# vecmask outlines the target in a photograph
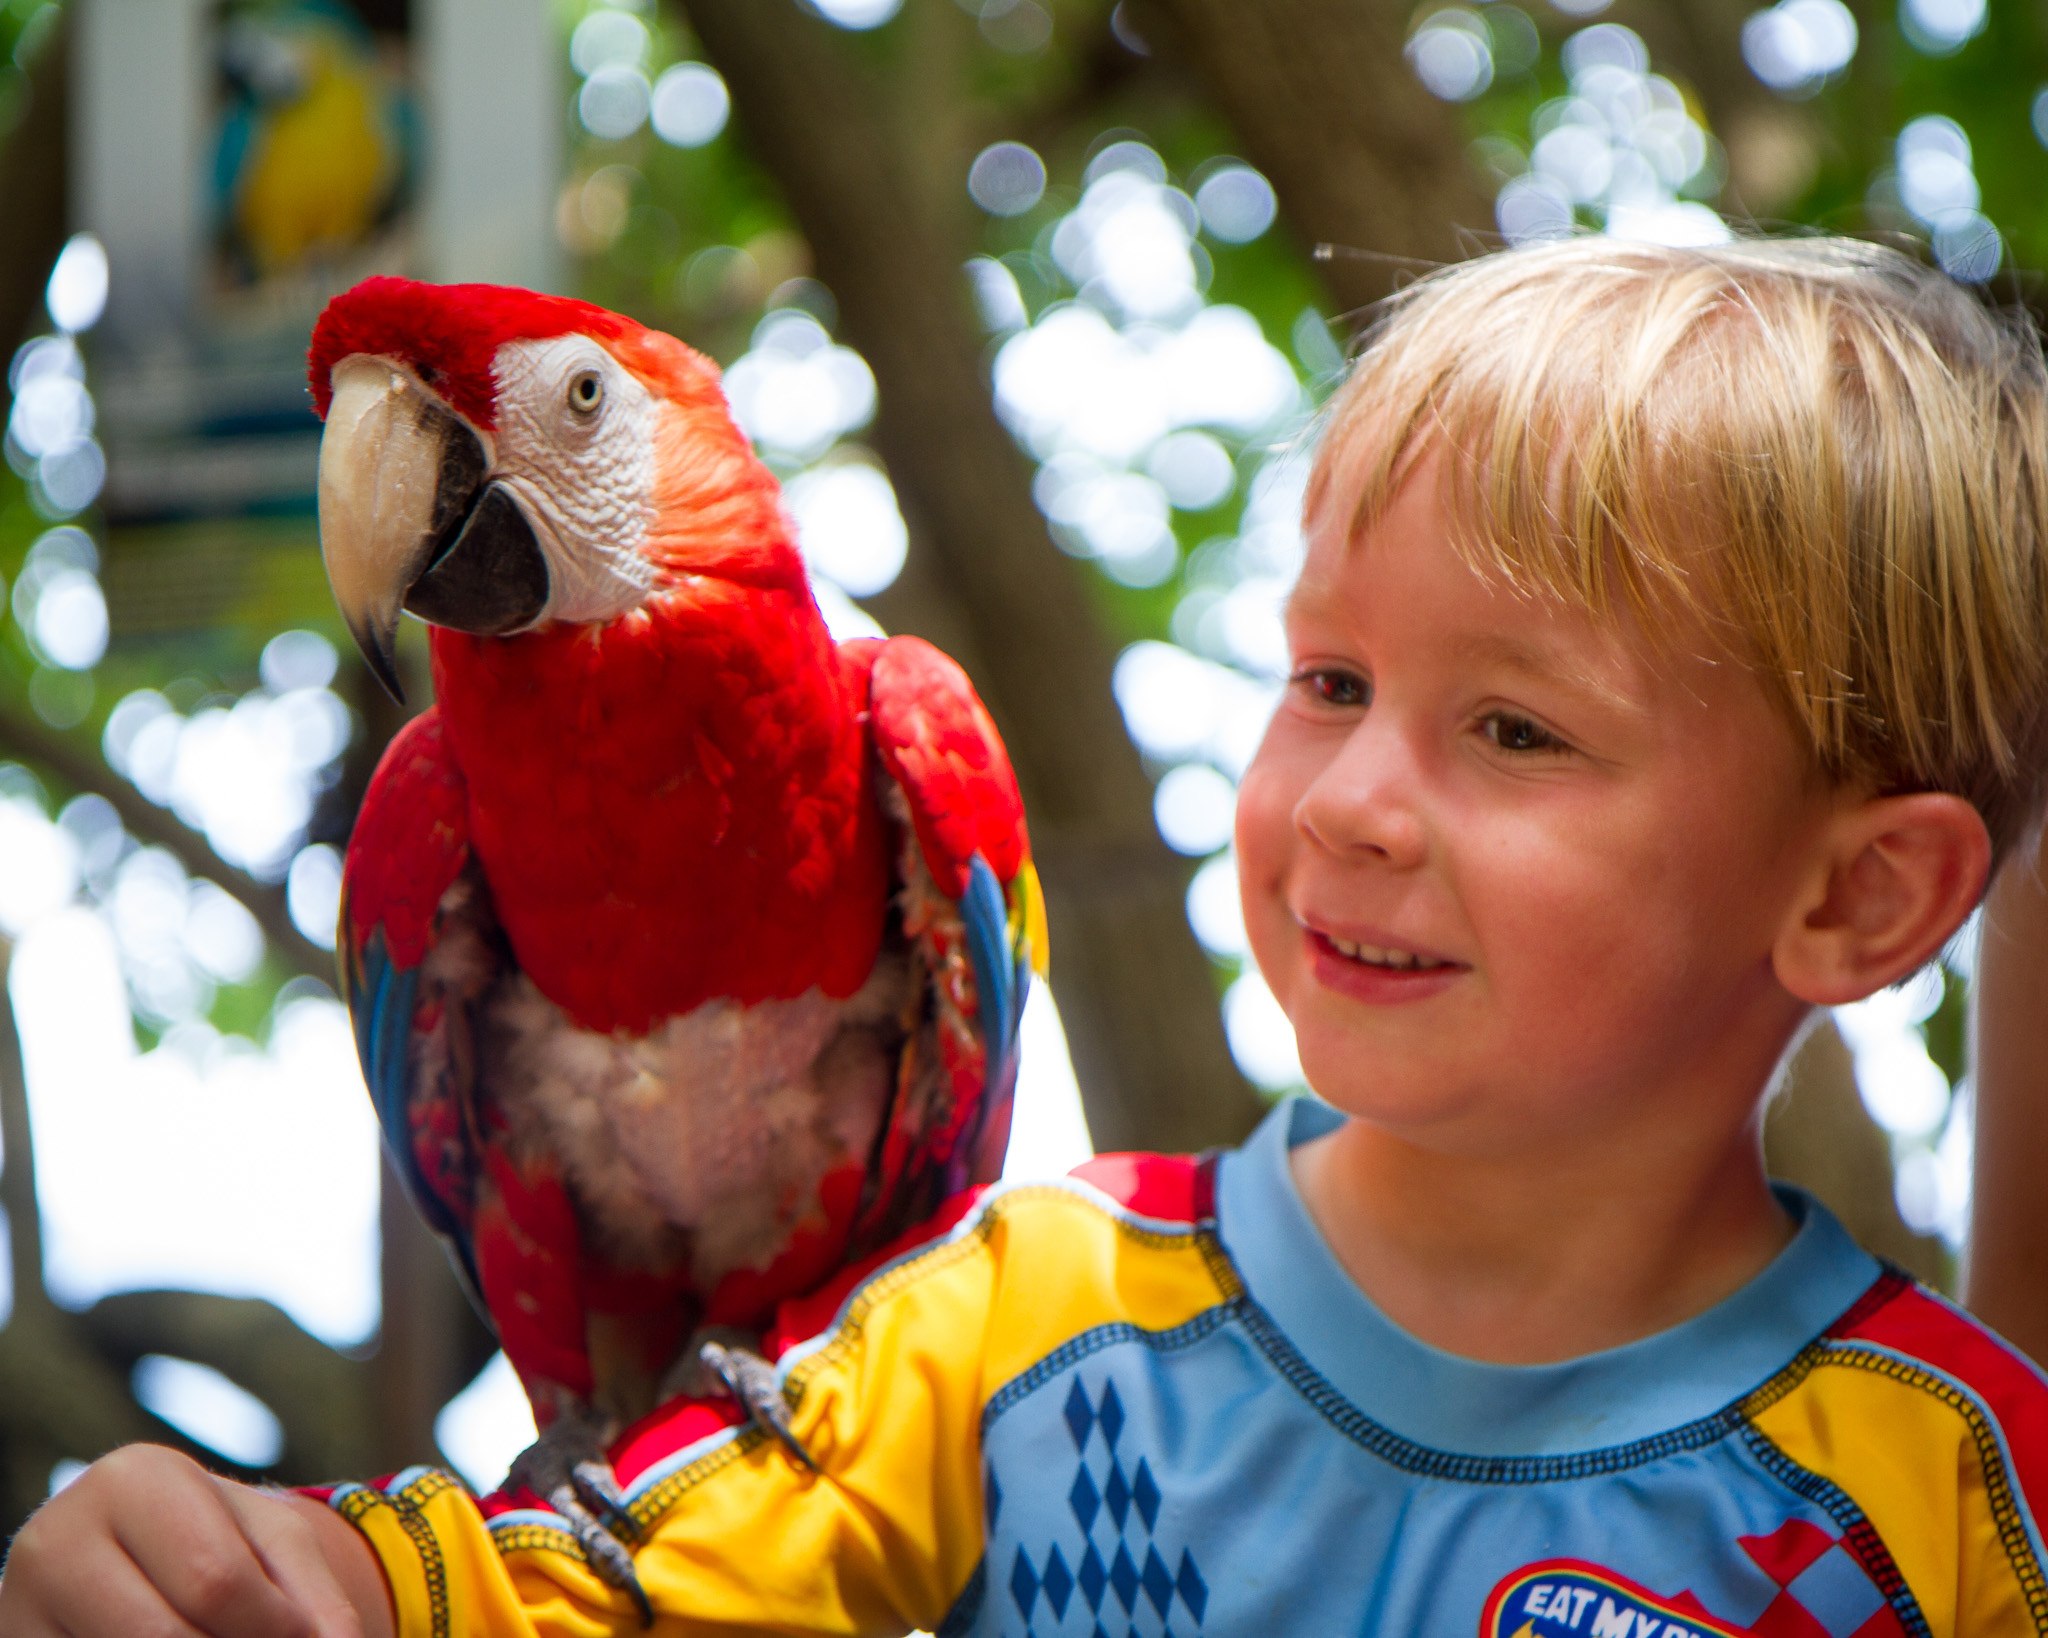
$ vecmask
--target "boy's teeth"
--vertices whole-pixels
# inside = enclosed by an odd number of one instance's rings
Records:
[[[1419,956],[1411,952],[1389,949],[1349,941],[1326,934],[1330,944],[1348,958],[1397,969],[1411,969],[1435,963],[1427,963]]]

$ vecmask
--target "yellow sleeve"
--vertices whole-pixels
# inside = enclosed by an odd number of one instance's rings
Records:
[[[1842,1323],[1818,1340],[1746,1406],[1754,1451],[1780,1478],[1811,1495],[1834,1498],[1839,1517],[1852,1520],[1866,1553],[1909,1589],[1932,1638],[2048,1633],[2048,1572],[2030,1499],[2048,1485],[2048,1382],[2008,1346],[1942,1298],[1895,1274]]]
[[[985,1549],[979,1421],[990,1395],[1072,1338],[1111,1322],[1168,1330],[1223,1299],[1213,1262],[1201,1254],[1195,1233],[1121,1217],[1091,1190],[1050,1184],[996,1191],[954,1228],[867,1277],[836,1310],[819,1315],[817,1334],[780,1355],[793,1430],[821,1467],[814,1476],[754,1429],[723,1429],[651,1462],[619,1457],[629,1507],[645,1532],[634,1562],[662,1635],[877,1634],[936,1628],[964,1591]],[[415,1468],[380,1487],[344,1486],[330,1500],[371,1542],[393,1587],[402,1638],[572,1638],[642,1632],[631,1601],[599,1580],[551,1513],[485,1513],[448,1474]]]

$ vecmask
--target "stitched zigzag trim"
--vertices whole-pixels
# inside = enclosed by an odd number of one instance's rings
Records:
[[[1995,1528],[2026,1602],[2035,1633],[2048,1634],[2048,1575],[2034,1552],[2020,1502],[2015,1492],[2000,1439],[1981,1403],[1946,1377],[1880,1347],[1848,1342],[1822,1341],[1805,1350],[1794,1363],[1803,1376],[1824,1365],[1867,1371],[1914,1387],[1938,1400],[1961,1417],[1971,1436],[1985,1480]]]
[[[1874,1526],[1846,1493],[1830,1481],[1790,1458],[1754,1425],[1745,1425],[1741,1434],[1757,1462],[1795,1494],[1823,1508],[1842,1531],[1846,1548],[1870,1577],[1901,1622],[1908,1638],[1932,1638],[1930,1627],[1916,1599]]]
[[[418,1554],[427,1591],[431,1638],[451,1638],[452,1624],[446,1565],[433,1529],[420,1510],[427,1501],[444,1490],[464,1488],[455,1477],[438,1469],[406,1469],[390,1492],[359,1484],[340,1487],[329,1500],[331,1508],[353,1524],[378,1507],[389,1507]]]

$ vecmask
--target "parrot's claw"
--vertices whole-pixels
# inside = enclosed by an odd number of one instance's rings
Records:
[[[750,1350],[707,1341],[699,1349],[699,1359],[717,1375],[732,1395],[745,1408],[753,1425],[775,1438],[795,1460],[815,1475],[822,1471],[790,1426],[788,1405],[772,1365]]]
[[[612,1537],[629,1547],[638,1543],[642,1533],[641,1527],[626,1505],[623,1492],[610,1465],[600,1459],[577,1462],[571,1471],[569,1483],[576,1497]]]
[[[653,1624],[652,1606],[634,1570],[631,1553],[644,1531],[628,1508],[616,1474],[601,1452],[617,1430],[613,1421],[590,1406],[578,1404],[561,1408],[535,1443],[513,1460],[507,1479],[507,1490],[524,1490],[542,1498],[564,1519],[597,1576],[630,1597],[645,1628]]]
[[[626,1593],[636,1607],[643,1628],[651,1628],[655,1620],[651,1603],[638,1578],[628,1549],[619,1536],[628,1532],[628,1539],[638,1539],[640,1528],[624,1506],[615,1480],[601,1462],[578,1463],[569,1482],[555,1488],[548,1497],[550,1505],[569,1523],[593,1570],[607,1583]]]

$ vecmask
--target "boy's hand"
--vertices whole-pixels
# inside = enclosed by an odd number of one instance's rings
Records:
[[[392,1623],[384,1580],[367,1545],[348,1523],[311,1500],[268,1493],[213,1477],[189,1459],[168,1449],[136,1444],[107,1455],[39,1510],[15,1537],[0,1582],[0,1638],[381,1638],[390,1638]]]

